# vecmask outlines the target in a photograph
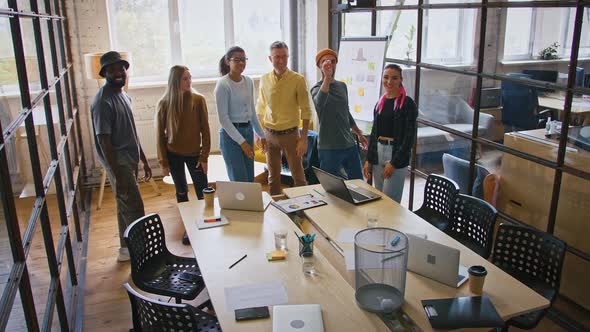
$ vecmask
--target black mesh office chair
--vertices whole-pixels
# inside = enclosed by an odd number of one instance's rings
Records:
[[[221,329],[217,318],[200,310],[188,304],[172,304],[151,299],[140,294],[127,283],[122,286],[127,290],[132,309],[133,327],[130,331],[137,332],[148,332],[173,331],[178,332],[185,331],[220,332]]]
[[[567,245],[562,241],[551,235],[535,229],[521,226],[500,224],[496,237],[492,260],[494,264],[546,298],[553,304],[559,290],[561,274]],[[526,314],[514,317],[506,321],[505,332],[510,325],[523,329],[530,329],[535,328],[548,309],[543,309]]]
[[[454,200],[450,223],[446,233],[487,260],[491,253],[493,241],[493,233],[497,215],[497,210],[490,204],[484,200],[463,194],[458,194]]]
[[[443,176],[434,174],[430,174],[427,179],[424,191],[424,200],[422,206],[417,210],[413,212],[439,229],[444,231],[448,226],[450,219],[450,215],[454,198],[459,192],[459,186],[452,180]]]
[[[159,214],[149,214],[137,220],[127,227],[124,237],[128,247],[131,259],[131,273],[133,281],[137,287],[146,292],[175,298],[177,304],[183,300],[194,300],[205,287],[197,262],[195,258],[176,256],[169,252],[166,245],[164,229]],[[188,273],[192,278],[188,280],[179,278],[179,273]],[[199,308],[206,307],[212,308],[209,300],[199,306]]]

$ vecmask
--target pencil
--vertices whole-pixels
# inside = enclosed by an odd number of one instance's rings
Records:
[[[238,260],[236,262],[229,266],[229,270],[230,269],[243,260],[247,257],[247,254],[246,254]]]

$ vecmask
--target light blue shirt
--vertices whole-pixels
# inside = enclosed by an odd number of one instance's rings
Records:
[[[221,125],[230,137],[238,144],[242,144],[245,140],[244,138],[235,127],[232,123],[241,123],[250,122],[259,137],[264,137],[264,133],[256,115],[254,100],[254,85],[252,79],[246,76],[242,76],[241,82],[235,82],[226,75],[218,80],[215,88],[215,92],[218,116]]]

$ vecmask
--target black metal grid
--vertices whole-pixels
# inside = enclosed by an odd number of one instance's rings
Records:
[[[83,196],[79,182],[84,173],[83,150],[77,101],[71,65],[68,61],[72,57],[64,30],[67,30],[67,22],[62,13],[65,1],[53,0],[53,10],[51,0],[43,0],[43,8],[39,8],[37,0],[30,0],[30,11],[19,11],[17,0],[8,0],[8,8],[0,8],[0,18],[9,18],[22,110],[14,120],[4,129],[0,126],[0,196],[12,252],[13,264],[7,284],[0,298],[0,330],[4,330],[11,315],[17,290],[19,291],[28,331],[51,330],[56,309],[61,331],[73,330],[75,320],[79,262],[82,234],[80,226],[81,200]],[[9,175],[6,146],[4,142],[13,138],[17,128],[24,123],[26,131],[36,198],[23,237],[20,231],[12,185]],[[50,275],[49,289],[43,317],[38,316],[33,299],[32,288],[26,262],[37,226],[40,222]],[[59,136],[49,129],[47,137],[51,159],[43,177],[32,111],[35,107],[43,107],[47,123],[54,123],[49,91],[55,94],[59,127]],[[33,27],[39,76],[41,92],[31,101],[28,78],[32,73],[27,72],[21,23],[29,19]],[[58,230],[52,230],[46,202],[46,195],[52,182],[55,184],[60,226]],[[49,41],[51,63],[46,63],[43,45]],[[67,264],[67,285],[63,285],[60,277],[64,263]],[[46,23],[48,39],[43,40],[41,25]],[[53,232],[60,234],[56,245],[53,241]],[[70,233],[70,223],[73,223],[74,234]],[[66,180],[62,182],[62,173]],[[48,77],[49,68],[52,76]]]
[[[472,134],[466,134],[429,120],[418,118],[419,123],[436,128],[471,141],[469,194],[473,185],[474,178],[477,143],[553,169],[555,173],[547,228],[545,231],[550,234],[554,232],[562,178],[564,173],[590,181],[590,173],[564,164],[571,109],[574,93],[583,94],[590,94],[590,88],[575,87],[575,78],[583,19],[583,12],[590,4],[590,0],[532,1],[522,1],[516,2],[477,0],[467,3],[455,3],[429,4],[423,0],[414,5],[380,6],[373,8],[352,8],[338,5],[343,1],[331,0],[330,35],[330,47],[337,50],[342,33],[341,15],[345,13],[358,12],[372,12],[371,25],[376,19],[376,13],[380,11],[405,10],[417,12],[416,61],[410,61],[401,59],[385,58],[386,62],[415,66],[415,103],[419,105],[421,67],[443,72],[474,76],[476,77],[476,86],[474,98],[474,117]],[[487,8],[575,8],[575,17],[571,51],[569,61],[568,80],[566,85],[512,77],[502,74],[483,72],[485,50],[486,24],[488,17]],[[478,136],[478,128],[482,82],[483,78],[504,81],[510,81],[530,86],[549,88],[565,92],[564,110],[557,160],[551,161],[517,150]],[[439,9],[457,9],[459,8],[472,8],[480,10],[479,31],[479,44],[476,70],[462,69],[422,62],[422,43],[424,10]],[[416,168],[416,144],[412,152],[410,180],[409,209],[413,207],[415,181],[416,175],[426,179],[426,174]],[[590,262],[590,255],[572,247],[567,247],[569,252],[585,260]],[[513,223],[525,224],[500,211],[499,216]]]

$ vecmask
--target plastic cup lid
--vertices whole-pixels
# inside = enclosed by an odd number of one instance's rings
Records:
[[[487,270],[482,266],[474,265],[476,266],[471,266],[468,270],[469,274],[475,276],[486,276],[487,274]]]

